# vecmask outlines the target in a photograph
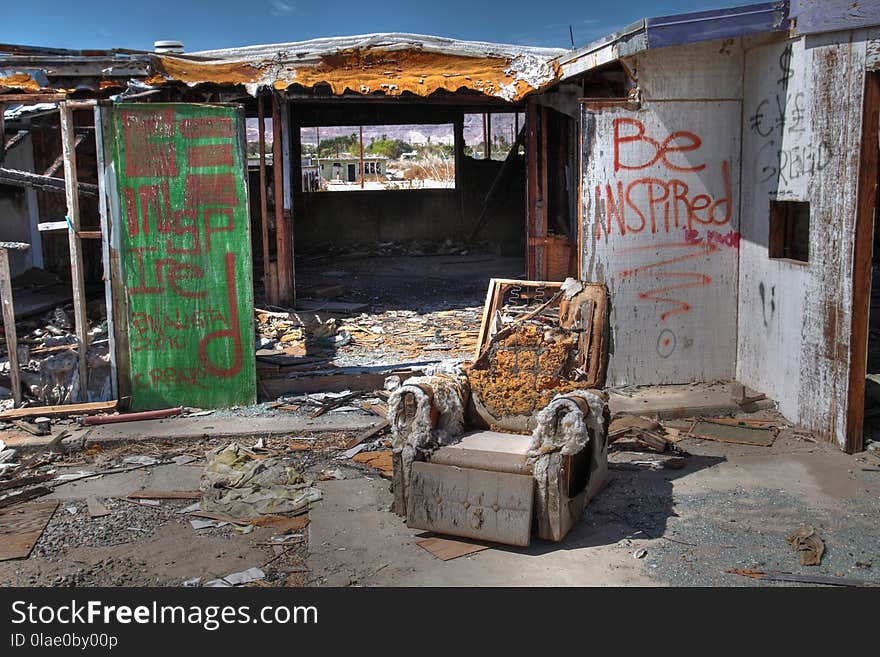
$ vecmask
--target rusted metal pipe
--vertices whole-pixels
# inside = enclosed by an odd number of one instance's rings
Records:
[[[178,415],[183,411],[182,406],[173,408],[113,415],[106,415],[90,416],[83,418],[82,423],[85,425],[100,425],[136,421],[167,418]]]

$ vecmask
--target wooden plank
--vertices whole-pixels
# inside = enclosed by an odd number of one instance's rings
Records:
[[[67,96],[62,93],[44,93],[40,94],[4,94],[0,95],[0,99],[5,103],[14,104],[35,104],[47,102],[56,102],[65,100]]]
[[[13,302],[10,267],[9,268],[8,250],[0,247],[0,301],[2,301],[2,313],[10,373],[13,401],[16,406],[20,405],[22,400],[20,372],[17,349],[17,335]]]
[[[80,216],[75,141],[76,136],[72,109],[63,102],[60,109],[62,147],[64,158],[65,185],[67,204],[67,219],[70,223],[69,242],[75,333],[77,341],[79,385],[79,399],[87,399],[88,380],[87,352],[89,343],[82,247],[79,239],[76,233],[80,230]]]
[[[363,431],[355,436],[345,444],[345,449],[348,450],[377,435],[390,426],[390,422],[388,420],[384,420]]]
[[[719,423],[706,420],[697,420],[688,433],[694,438],[739,444],[762,446],[771,446],[775,440],[776,434],[775,429],[746,426],[737,426],[725,423]]]
[[[105,115],[101,107],[96,105],[93,112],[94,120],[98,182],[98,203],[100,223],[99,236],[102,240],[102,260],[105,304],[109,345],[111,396],[119,399],[116,339],[116,335],[113,308],[114,303],[111,276],[110,240],[109,193],[107,182],[107,145],[105,137],[104,121]]]
[[[519,546],[528,546],[530,542],[533,507],[534,480],[532,476],[451,467],[416,461],[413,465],[407,495],[407,526],[416,529]]]
[[[472,554],[488,549],[489,546],[471,542],[454,540],[448,538],[433,537],[417,541],[415,544],[424,549],[438,559],[445,561]]]
[[[5,481],[0,482],[0,491],[9,490],[25,487],[51,480],[55,478],[55,474],[44,474],[18,478],[13,480]]]
[[[0,509],[7,508],[51,493],[52,492],[50,488],[39,486],[41,487],[32,488],[18,493],[12,494],[0,500]]]
[[[880,130],[880,72],[868,71],[865,75],[865,87],[863,103],[862,134],[858,186],[858,199],[853,260],[853,284],[851,312],[850,363],[845,435],[845,449],[849,454],[862,451],[864,444],[864,412],[869,336],[869,318],[871,301],[872,256],[878,180],[880,169],[878,165],[878,138]]]
[[[389,449],[384,451],[361,452],[353,456],[351,460],[376,470],[384,477],[391,479],[394,471],[393,464],[392,453]]]
[[[278,304],[278,295],[277,285],[270,262],[269,231],[267,189],[267,173],[265,151],[265,123],[264,96],[258,96],[257,101],[258,112],[259,148],[259,165],[260,199],[262,251],[262,255],[264,274],[264,285],[266,296],[274,306]]]
[[[5,421],[33,416],[57,417],[62,416],[84,415],[109,411],[115,409],[119,403],[116,399],[108,402],[91,402],[75,404],[29,407],[9,410],[0,413],[0,421]]]
[[[0,183],[25,188],[34,188],[49,192],[66,193],[65,179],[42,175],[30,172],[6,168],[0,168]],[[85,196],[97,196],[97,186],[90,183],[77,183],[78,193]]]
[[[46,501],[33,503],[13,509],[5,509],[0,512],[0,561],[27,558],[56,510],[59,503],[55,501]]]
[[[291,240],[289,221],[284,215],[283,208],[284,191],[283,176],[283,149],[282,140],[286,131],[281,123],[280,103],[277,95],[272,95],[273,141],[273,168],[276,234],[276,266],[278,293],[278,305],[285,306],[292,306],[294,302],[293,291]]]

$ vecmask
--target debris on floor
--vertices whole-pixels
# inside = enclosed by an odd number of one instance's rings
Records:
[[[0,561],[12,559],[23,559],[28,557],[59,504],[57,501],[44,501],[12,506],[8,508],[0,509]]]
[[[264,571],[256,567],[252,567],[244,571],[229,574],[222,578],[211,580],[204,584],[205,587],[225,587],[242,585],[264,579],[266,575]]]
[[[834,576],[812,575],[804,575],[779,571],[764,571],[752,569],[730,569],[725,572],[755,579],[773,581],[802,583],[834,586],[857,587],[880,587],[880,581],[873,581]]]
[[[822,540],[816,533],[813,527],[808,525],[805,525],[790,534],[787,538],[788,543],[800,554],[800,564],[806,566],[816,566],[820,565],[825,549],[825,546]]]
[[[87,315],[89,319],[87,364],[89,376],[87,389],[83,390],[79,378],[72,305],[58,305],[48,312],[36,317],[32,308],[28,313],[26,297],[22,302],[16,298],[16,328],[18,339],[18,356],[23,394],[27,402],[33,404],[54,405],[111,399],[109,340],[104,301],[96,300],[87,304]],[[8,380],[10,365],[4,342],[0,351],[0,379]],[[0,410],[6,411],[12,408],[12,399],[0,399]]]
[[[779,430],[776,422],[768,421],[757,421],[733,419],[697,419],[688,433],[694,438],[747,445],[771,446],[775,440]]]
[[[298,471],[284,463],[282,458],[276,457],[259,458],[235,442],[212,451],[208,456],[208,463],[203,473],[200,486],[202,493],[202,508],[209,511],[218,511],[240,519],[248,519],[268,514],[291,513],[308,508],[311,503],[321,499],[321,491],[311,486]]]
[[[666,430],[659,421],[639,416],[623,415],[612,420],[609,427],[608,437],[609,443],[617,449],[629,449],[635,451],[648,451],[660,453],[667,451],[674,443],[666,437]]]
[[[490,549],[490,546],[463,540],[453,539],[442,537],[431,537],[429,538],[416,541],[416,545],[424,549],[438,559],[446,561],[476,553],[485,550]]]
[[[382,476],[389,479],[393,477],[392,450],[386,450],[384,451],[362,452],[353,455],[352,460],[356,462],[379,471]]]

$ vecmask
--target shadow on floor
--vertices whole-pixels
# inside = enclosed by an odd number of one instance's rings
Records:
[[[626,538],[635,539],[657,538],[665,534],[668,518],[677,517],[673,501],[673,481],[726,461],[724,457],[690,455],[686,460],[684,467],[678,470],[647,470],[639,471],[611,470],[609,482],[587,507],[582,521],[575,525],[563,541],[555,543],[535,538],[527,549],[501,545],[492,545],[497,549],[528,555],[541,555],[549,552],[612,545]]]

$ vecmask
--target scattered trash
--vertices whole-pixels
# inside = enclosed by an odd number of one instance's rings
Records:
[[[789,535],[786,540],[794,549],[800,553],[800,561],[801,565],[808,566],[820,565],[825,549],[824,542],[816,534],[814,528],[808,525],[804,525]]]
[[[265,574],[260,568],[252,567],[247,570],[231,574],[219,579],[211,580],[204,585],[208,587],[225,586],[233,586],[245,584],[256,581],[261,580],[265,578]]]
[[[198,519],[191,519],[190,522],[191,525],[194,530],[199,530],[207,528],[217,528],[225,526],[230,523],[226,522],[219,522],[214,520],[204,519]]]
[[[198,587],[201,581],[201,577],[194,577],[183,581],[182,585],[185,587]]]
[[[624,449],[634,451],[648,451],[661,453],[671,448],[673,443],[665,437],[665,429],[658,421],[639,416],[629,415],[624,415],[615,419],[610,423],[608,436],[609,442],[617,449]]]
[[[321,481],[334,480],[343,480],[346,478],[344,473],[339,469],[338,468],[331,470],[325,470],[320,473],[319,478]]]
[[[75,505],[70,505],[65,507],[65,509],[68,513],[72,515],[76,515],[78,512],[78,507]]]
[[[225,447],[216,449],[208,454],[208,464],[203,472],[200,484],[202,495],[202,508],[211,511],[220,511],[236,518],[246,519],[273,513],[290,513],[307,508],[313,502],[321,499],[322,495],[319,489],[311,487],[295,469],[284,465],[281,459],[276,457],[256,459],[235,442]]]
[[[172,461],[175,465],[182,466],[197,461],[197,457],[189,455],[178,455],[173,458]]]
[[[191,513],[195,511],[199,511],[201,507],[200,502],[195,502],[195,503],[176,511],[177,514],[187,514]]]
[[[126,456],[122,459],[123,463],[142,465],[149,466],[154,465],[159,463],[159,460],[149,456],[139,455],[133,456]]]
[[[639,549],[633,553],[633,558],[638,560],[639,559],[643,559],[647,554],[647,550],[645,549]]]

